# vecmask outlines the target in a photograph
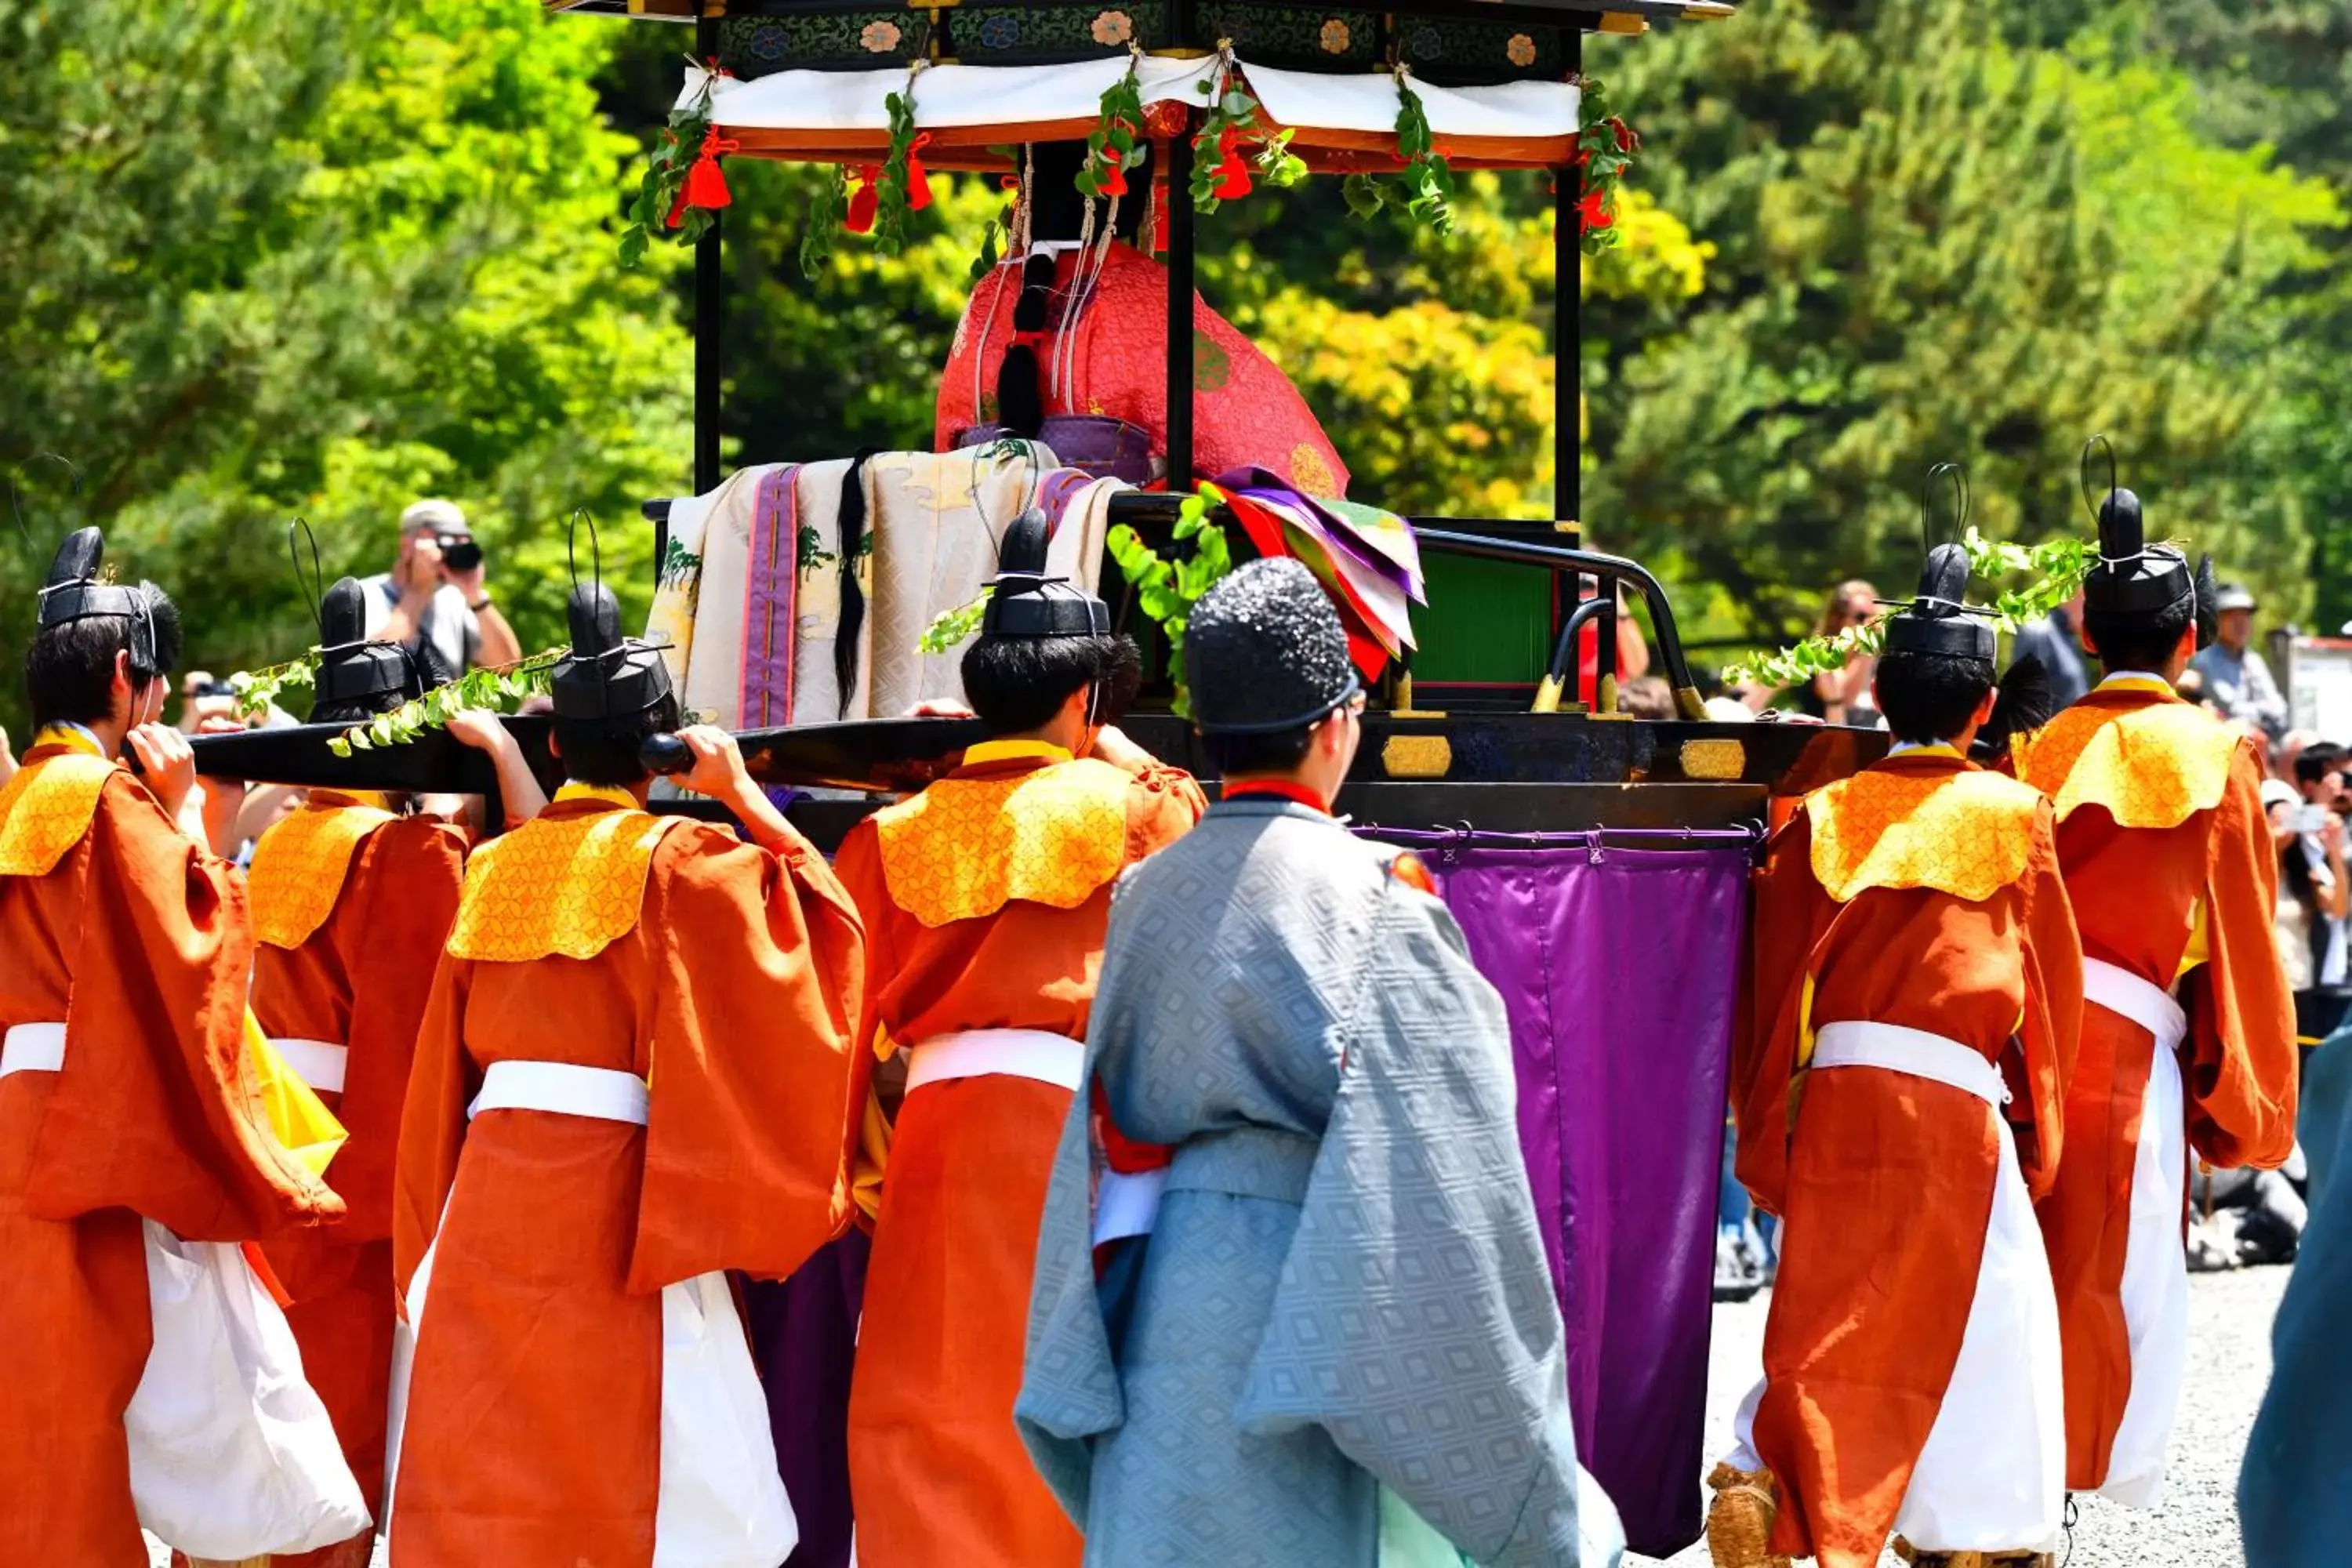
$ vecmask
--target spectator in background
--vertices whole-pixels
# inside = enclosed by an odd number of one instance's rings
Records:
[[[2031,655],[2036,658],[2048,676],[2056,709],[2063,710],[2087,694],[2091,685],[2079,632],[2084,596],[2079,589],[2071,600],[2046,617],[2029,622],[2016,632],[2011,651],[2012,661]]]
[[[1797,710],[1828,723],[1875,728],[1881,722],[1871,696],[1876,659],[1857,655],[1840,670],[1822,674],[1796,692]],[[1872,585],[1858,579],[1843,583],[1832,593],[1817,627],[1818,636],[1832,637],[1871,619],[1878,611],[1878,599]]]
[[[184,675],[181,689],[182,710],[177,726],[184,734],[197,734],[201,700],[220,684],[210,671],[192,670]]]
[[[521,657],[519,640],[493,602],[485,584],[486,563],[460,509],[447,500],[429,500],[415,503],[402,515],[399,551],[394,571],[367,579],[369,639],[399,643],[425,659],[427,685],[443,683],[473,668],[510,665]]]
[[[2298,975],[2298,966],[2289,961],[2289,975],[2301,978],[2298,993],[2346,984],[2345,920],[2352,905],[2352,881],[2346,873],[2344,821],[2336,809],[2345,792],[2338,767],[2345,750],[2326,742],[2306,747],[2295,761],[2297,799],[2290,806],[2273,794],[2266,795],[2272,823],[2282,840],[2280,889],[2301,908],[2307,955],[2308,975]]]
[[[1664,678],[1645,675],[1626,682],[1621,690],[1620,706],[1622,711],[1636,719],[1671,722],[1679,716],[1674,691]]]
[[[2251,647],[2252,616],[2258,605],[2252,595],[2239,584],[2223,584],[2218,597],[2219,626],[2217,640],[2194,657],[2189,668],[2200,679],[2196,697],[2232,721],[2252,724],[2273,740],[2284,735],[2288,727],[2288,709],[2262,655]]]
[[[2286,782],[2291,796],[2299,794],[2294,788],[2295,762],[2305,749],[2322,741],[2322,736],[2312,731],[2296,730],[2286,732],[2272,749],[2272,774],[2274,779]]]

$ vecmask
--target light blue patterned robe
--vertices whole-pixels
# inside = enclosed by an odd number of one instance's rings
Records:
[[[1417,1515],[1474,1563],[1599,1566],[1616,1555],[1614,1512],[1577,1467],[1566,1394],[1562,1329],[1517,1139],[1509,1035],[1500,998],[1472,967],[1457,926],[1441,904],[1389,874],[1395,852],[1361,843],[1328,817],[1286,803],[1250,798],[1216,805],[1192,833],[1130,872],[1115,898],[1086,1067],[1127,1136],[1177,1147],[1154,1233],[1121,1247],[1098,1288],[1091,1253],[1091,1160],[1084,1086],[1066,1128],[1043,1221],[1018,1422],[1042,1472],[1086,1533],[1088,1568],[1371,1568],[1382,1560],[1382,1523]],[[1587,1526],[1605,1544],[1588,1549],[1579,1528],[1580,1482]]]

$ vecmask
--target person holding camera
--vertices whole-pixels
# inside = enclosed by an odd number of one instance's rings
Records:
[[[502,667],[521,658],[520,643],[486,590],[484,553],[457,506],[445,500],[425,500],[410,506],[402,515],[399,552],[394,571],[367,579],[369,639],[398,643],[426,658],[428,681],[436,684],[478,667]]]

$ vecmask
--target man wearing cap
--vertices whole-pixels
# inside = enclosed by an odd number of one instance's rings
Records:
[[[2053,798],[2064,876],[2081,929],[2084,977],[2081,1047],[2066,1104],[2063,1163],[2037,1208],[2056,1283],[2064,1345],[2068,1486],[2142,1509],[2158,1502],[2187,1351],[2188,1301],[2182,1218],[2189,1149],[2216,1166],[2277,1167],[2294,1150],[2297,1080],[2296,1028],[2273,931],[2279,857],[2262,799],[2264,745],[2176,696],[2175,684],[2230,597],[2176,548],[2147,543],[2139,498],[2116,487],[2099,508],[2099,559],[2085,582],[2084,641],[2105,670],[2094,691],[2012,748],[2016,775]],[[2248,600],[2234,613],[2242,651]]]
[[[1409,853],[1357,840],[1329,811],[1359,744],[1363,702],[1339,618],[1311,573],[1292,559],[1245,564],[1194,605],[1184,645],[1195,721],[1225,777],[1223,796],[1193,831],[1123,878],[1111,917],[1081,1081],[1122,1131],[1174,1149],[1139,1268],[1096,1270],[1118,1194],[1094,1178],[1087,1105],[1064,1125],[1039,1242],[1018,1422],[1038,1467],[1086,1533],[1090,1568],[1271,1562],[1355,1568],[1397,1560],[1600,1567],[1621,1547],[1605,1499],[1581,1482],[1566,1393],[1564,1335],[1517,1139],[1509,1030],[1501,999],[1471,964],[1461,931]]]
[[[836,868],[865,916],[869,943],[865,1016],[873,1061],[908,1051],[906,1091],[889,1138],[850,1398],[849,1459],[862,1568],[1076,1568],[1084,1543],[1031,1466],[1013,1425],[1038,1222],[1057,1139],[1071,1111],[1112,894],[1120,872],[1192,828],[1206,804],[1190,774],[1157,762],[1112,726],[1139,683],[1139,654],[1097,598],[1045,572],[1046,522],[1034,509],[1010,525],[981,630],[961,664],[969,701],[994,738],[969,749],[954,773],[857,825],[842,846]],[[1147,1184],[1151,1163],[1111,1135],[1109,1159]]]
[[[1736,1417],[1734,1453],[1711,1475],[1710,1548],[1718,1568],[1763,1568],[1812,1556],[1825,1568],[1875,1568],[1891,1531],[1905,1559],[1927,1568],[2050,1568],[2063,1516],[2064,1415],[2056,1303],[2032,1205],[2061,1167],[2063,1107],[2081,1010],[2080,948],[2059,866],[2050,804],[2031,788],[1969,762],[1972,746],[2012,734],[2030,679],[1997,689],[1995,629],[1964,603],[1969,570],[1961,546],[1945,543],[1928,555],[1914,601],[1889,620],[1873,691],[1895,741],[1885,760],[1807,796],[1774,841],[1756,888],[1753,1006],[1736,1047],[1731,1097],[1738,1117],[1738,1173],[1759,1205],[1784,1220],[1781,1258],[1764,1341],[1764,1378]]]
[[[676,729],[678,709],[660,650],[622,636],[610,592],[582,584],[570,602],[571,648],[552,677],[552,743],[570,778],[537,818],[474,851],[409,1068],[392,1205],[394,1274],[414,1352],[404,1389],[395,1368],[389,1534],[396,1568],[569,1564],[646,1568],[655,1562],[766,1568],[792,1553],[798,1532],[778,1471],[763,1399],[725,1270],[782,1278],[849,1223],[845,1150],[864,942],[855,911],[817,851],[769,803],[724,731],[681,731],[694,763],[682,784],[733,811],[746,831],[647,813],[644,742]]]
[[[2258,603],[2245,588],[2231,583],[2220,586],[2215,605],[2219,618],[2212,640],[2198,651],[2187,666],[2201,681],[2203,700],[2231,721],[2254,724],[2273,741],[2285,735],[2289,722],[2288,708],[2262,655],[2250,646],[2252,617]]]
[[[520,644],[485,587],[485,560],[459,507],[437,498],[414,503],[402,515],[399,552],[394,571],[366,579],[368,638],[404,646],[414,653],[431,649],[428,684],[439,684],[477,667],[500,668],[521,658]]]

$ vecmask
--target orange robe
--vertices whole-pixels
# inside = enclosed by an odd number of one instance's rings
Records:
[[[345,1046],[343,1088],[312,1085],[350,1134],[331,1170],[331,1182],[349,1209],[344,1225],[274,1242],[265,1255],[289,1299],[287,1312],[307,1375],[323,1401],[372,1513],[381,1518],[388,1393],[394,1326],[392,1254],[392,1192],[403,1100],[433,975],[457,910],[466,846],[461,831],[432,817],[394,818],[360,799],[314,790],[308,805],[270,827],[257,846],[248,878],[257,939],[251,1007],[268,1036]],[[326,1568],[347,1562],[366,1564],[369,1533],[352,1550],[276,1557],[277,1568]]]
[[[391,1560],[401,1568],[569,1565],[645,1568],[655,1553],[665,1361],[665,1289],[723,1268],[782,1278],[848,1224],[853,1015],[863,984],[863,938],[854,909],[815,849],[796,835],[772,848],[740,843],[729,829],[622,808],[609,793],[568,786],[538,819],[474,851],[450,946],[436,975],[407,1092],[393,1206],[395,1275],[404,1299],[432,1247],[390,1511]],[[646,1080],[645,1125],[536,1109],[491,1110],[468,1125],[467,1106],[499,1063],[572,1064]]]
[[[341,1215],[342,1204],[276,1142],[258,1105],[243,1036],[250,950],[242,878],[183,835],[131,773],[68,743],[37,743],[0,797],[0,1028],[63,1021],[67,1030],[62,1068],[0,1076],[0,1380],[12,1418],[0,1426],[0,1563],[142,1568],[148,1562],[131,1494],[124,1416],[152,1342],[142,1217],[192,1241],[238,1242],[274,1237]]]
[[[1776,838],[1757,886],[1750,1008],[1735,1057],[1733,1091],[1739,1121],[1738,1173],[1759,1205],[1787,1223],[1765,1339],[1765,1386],[1754,1417],[1753,1447],[1774,1475],[1782,1501],[1771,1549],[1836,1568],[1874,1568],[1952,1380],[1975,1294],[2001,1150],[1991,1107],[1964,1089],[1898,1072],[1850,1068],[1804,1071],[1817,1031],[1848,1020],[1917,1029],[1970,1047],[2000,1069],[2028,1193],[2047,1191],[2062,1150],[2062,1110],[2080,1009],[2079,954],[2046,803],[1940,748],[1898,754],[1808,798]]]
[[[1012,1420],[1020,1385],[1037,1232],[1055,1151],[1074,1092],[1052,1083],[999,1072],[924,1084],[907,1094],[893,1130],[866,1288],[851,1398],[849,1451],[859,1562],[866,1568],[1076,1568],[1083,1540],[1035,1471]],[[1045,746],[1000,742],[971,750],[962,766],[919,795],[857,825],[844,843],[835,865],[865,916],[870,942],[867,1035],[880,1056],[973,1029],[1029,1029],[1082,1041],[1096,989],[1114,880],[1121,870],[1187,831],[1206,807],[1198,785],[1181,770],[1150,765],[1132,774]]]
[[[2055,800],[2060,853],[2087,958],[2113,965],[2161,992],[2179,988],[2189,1024],[2180,1060],[2186,1128],[2144,1129],[2142,1112],[2154,1066],[2155,1035],[2104,1005],[2086,1007],[2082,1055],[2066,1109],[2068,1155],[2055,1187],[2039,1206],[2059,1294],[2065,1352],[2070,1488],[2089,1491],[2110,1484],[2113,1453],[2133,1384],[2133,1346],[2122,1298],[2137,1150],[2144,1132],[2180,1137],[2215,1165],[2276,1167],[2293,1152],[2298,1082],[2293,1007],[2273,934],[2278,859],[2259,795],[2263,768],[2259,745],[2179,700],[2163,683],[2127,678],[2104,684],[2014,748],[2017,772]]]

